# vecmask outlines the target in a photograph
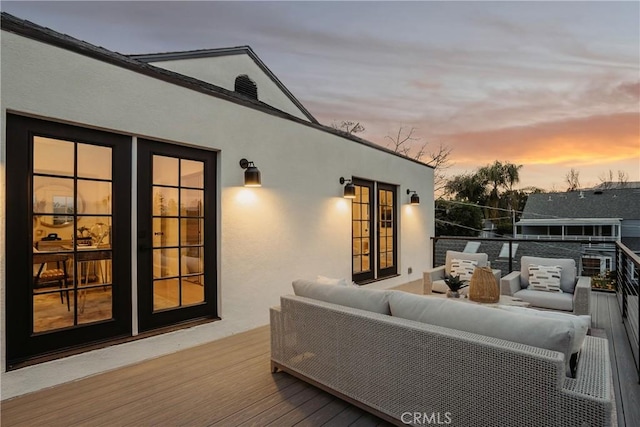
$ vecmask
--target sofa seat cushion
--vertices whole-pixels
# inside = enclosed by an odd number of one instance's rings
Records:
[[[569,371],[569,363],[573,341],[575,336],[575,328],[570,320],[562,319],[552,319],[543,317],[525,316],[507,311],[475,304],[453,301],[447,299],[399,292],[393,292],[389,299],[390,309],[393,316],[457,330],[464,331],[559,352],[565,355],[565,361]]]
[[[295,295],[350,307],[388,315],[390,314],[389,301],[389,296],[393,291],[357,288],[348,286],[339,286],[323,284],[306,280],[297,280],[292,283]]]
[[[558,266],[562,268],[560,283],[561,291],[573,294],[577,279],[577,273],[576,264],[574,259],[563,259],[523,256],[521,259],[521,286],[524,290],[529,287],[529,265]]]
[[[531,304],[532,306],[536,307],[573,312],[573,294],[569,293],[551,292],[547,292],[527,289],[523,289],[516,292],[513,296]]]

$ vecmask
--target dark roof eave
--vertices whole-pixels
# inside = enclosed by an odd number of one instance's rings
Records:
[[[16,17],[5,12],[1,12],[1,29],[13,33],[67,50],[138,73],[205,94],[219,98],[309,127],[341,137],[427,167],[433,169],[431,166],[345,132],[314,122],[310,122],[294,116],[256,100],[242,96],[234,92],[200,80],[150,65],[132,58],[55,31]]]

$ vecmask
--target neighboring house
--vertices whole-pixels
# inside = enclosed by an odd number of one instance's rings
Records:
[[[592,188],[591,190],[596,190],[601,189],[599,190],[616,189],[640,189],[640,181],[632,181],[628,182],[604,182]]]
[[[597,189],[560,193],[546,193],[529,195],[521,220],[517,222],[517,238],[544,240],[544,239],[587,240],[593,243],[583,245],[580,267],[580,274],[592,276],[612,269],[615,255],[615,242],[621,242],[637,253],[640,252],[640,188]]]
[[[2,13],[1,61],[2,179],[0,290],[2,294],[2,399],[203,343],[269,323],[269,307],[279,304],[280,295],[292,293],[291,281],[321,275],[352,280],[369,287],[386,288],[422,281],[422,271],[431,266],[430,239],[434,234],[433,168],[374,144],[318,123],[248,47],[187,52],[124,56]],[[407,190],[418,191],[421,203],[411,205]],[[353,200],[342,197],[353,190]]]
[[[489,219],[484,219],[483,222],[482,228],[482,232],[480,233],[480,237],[485,238],[494,238],[499,237],[497,233],[497,227],[495,223],[491,220]]]

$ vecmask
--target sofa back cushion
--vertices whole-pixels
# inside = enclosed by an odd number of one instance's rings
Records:
[[[356,287],[328,285],[306,280],[297,280],[292,283],[295,295],[350,307],[388,315],[390,314],[389,301],[389,295],[393,292],[383,290],[354,288]]]
[[[577,277],[577,273],[576,264],[574,259],[563,259],[523,256],[521,259],[521,272],[520,276],[521,286],[524,289],[529,287],[529,265],[556,266],[562,267],[560,282],[561,291],[573,294],[575,288]]]
[[[445,274],[450,277],[451,273],[451,264],[453,259],[477,261],[477,267],[486,267],[488,264],[488,255],[485,253],[468,253],[453,251],[446,251],[445,264]]]
[[[562,319],[528,316],[500,309],[469,303],[450,301],[444,298],[417,295],[408,293],[394,292],[389,299],[391,314],[398,317],[444,327],[477,334],[546,349],[563,353],[568,369],[576,329],[570,320]]]
[[[528,316],[536,316],[554,319],[562,319],[570,321],[573,325],[575,329],[575,336],[572,343],[571,352],[573,354],[578,353],[581,349],[591,324],[591,315],[575,315],[566,313],[562,313],[554,311],[539,310],[516,306],[499,306],[500,309]]]

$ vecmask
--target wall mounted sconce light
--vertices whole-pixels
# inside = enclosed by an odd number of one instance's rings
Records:
[[[410,204],[413,205],[418,205],[420,204],[420,200],[416,190],[414,191],[407,189],[407,195],[411,194],[410,200]]]
[[[244,187],[261,187],[261,174],[257,167],[255,166],[253,161],[249,161],[243,157],[239,163],[241,168],[245,169],[244,176]]]
[[[342,176],[339,181],[341,185],[347,183],[344,187],[343,197],[349,199],[354,199],[356,196],[356,190],[354,184],[353,184],[351,179],[346,179]]]

